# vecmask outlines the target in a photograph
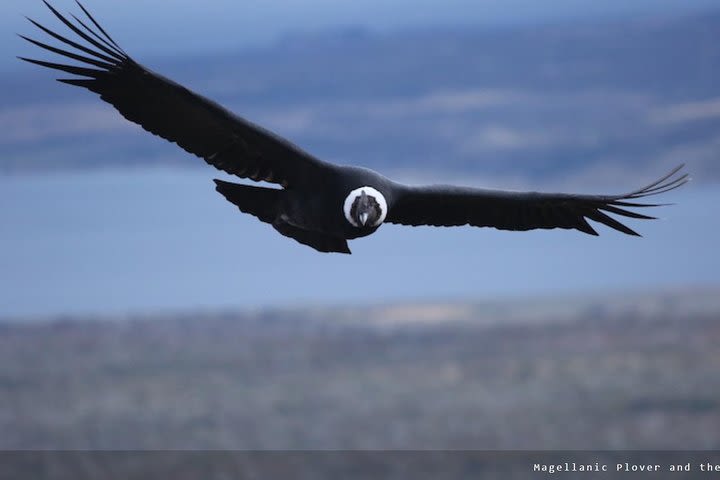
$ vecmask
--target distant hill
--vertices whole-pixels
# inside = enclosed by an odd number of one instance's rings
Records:
[[[638,18],[616,22],[556,24],[530,28],[415,30],[383,35],[352,28],[319,35],[292,35],[267,48],[201,58],[138,59],[149,66],[231,107],[238,113],[275,130],[319,156],[339,163],[354,163],[418,178],[441,171],[445,177],[480,176],[558,182],[582,180],[590,177],[611,178],[632,168],[653,175],[675,163],[689,162],[696,178],[720,178],[720,84],[720,11],[695,16]],[[147,164],[201,165],[177,149],[138,131],[89,94],[51,83],[49,73],[28,69],[0,80],[0,172]]]
[[[0,324],[0,446],[3,450],[72,449],[130,450],[217,449],[483,449],[718,450],[719,446],[720,398],[718,288],[701,291],[669,291],[653,294],[495,302],[477,304],[389,305],[384,307],[191,314],[109,319],[65,319],[39,324]]]

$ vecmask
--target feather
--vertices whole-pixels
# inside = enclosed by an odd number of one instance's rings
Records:
[[[597,207],[602,210],[619,215],[631,218],[649,220],[656,219],[656,217],[649,216],[630,211],[615,207],[611,205],[602,205]]]
[[[103,62],[54,47],[24,36],[22,35],[17,35],[21,38],[35,45],[47,50],[67,57],[72,59],[90,64],[101,68],[110,69],[114,67],[114,65]]]
[[[69,28],[78,35],[84,39],[97,48],[98,48],[109,55],[114,56],[119,55],[112,50],[111,50],[92,38],[77,27],[64,17],[53,7],[45,0],[42,0],[45,4],[52,12],[55,16],[59,19]]]
[[[588,210],[583,212],[585,217],[589,218],[598,222],[606,225],[612,228],[632,236],[640,236],[639,234],[618,221],[607,215],[598,210]]]
[[[85,14],[90,20],[100,31],[114,47],[116,47],[123,55],[127,56],[124,51],[105,30],[93,17],[85,7],[77,0],[75,1]]]
[[[683,168],[685,164],[680,164],[669,172],[669,173],[648,185],[640,189],[623,196],[628,198],[640,194],[642,194],[650,190],[654,187],[664,182],[673,176]]]
[[[77,75],[94,78],[98,78],[98,76],[106,72],[99,70],[92,69],[49,62],[31,59],[23,57],[17,57],[19,59],[30,63],[49,68],[59,70]]]
[[[126,56],[123,52],[116,49],[116,47],[111,44],[88,26],[79,18],[75,15],[71,14],[72,18],[86,30],[90,34],[109,48],[117,53],[122,56]]]
[[[29,17],[26,17],[27,20],[44,32],[56,39],[81,51],[95,56],[100,59],[111,63],[115,63],[119,61],[123,61],[124,57],[117,57],[113,56],[112,58],[104,55],[78,43],[68,39],[48,29]]]
[[[92,90],[96,83],[96,80],[92,79],[57,79],[57,81],[62,83],[85,88]]]

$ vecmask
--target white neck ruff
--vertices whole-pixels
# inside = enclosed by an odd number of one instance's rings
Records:
[[[354,219],[352,218],[351,213],[352,206],[355,200],[360,197],[362,192],[364,191],[366,195],[374,198],[377,202],[380,208],[380,216],[378,220],[372,227],[376,227],[383,223],[387,215],[388,209],[386,199],[379,191],[372,187],[364,186],[351,191],[345,199],[343,207],[344,214],[349,223],[356,227],[360,227]]]

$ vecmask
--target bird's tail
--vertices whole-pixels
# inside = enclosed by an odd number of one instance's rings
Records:
[[[222,195],[230,202],[239,207],[241,211],[255,216],[262,221],[268,223],[273,223],[277,215],[282,190],[233,183],[215,179],[216,189]]]

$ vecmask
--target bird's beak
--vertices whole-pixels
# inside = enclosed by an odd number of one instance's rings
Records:
[[[369,214],[367,213],[362,213],[360,216],[360,221],[363,227],[364,226],[365,226],[369,217]]]

